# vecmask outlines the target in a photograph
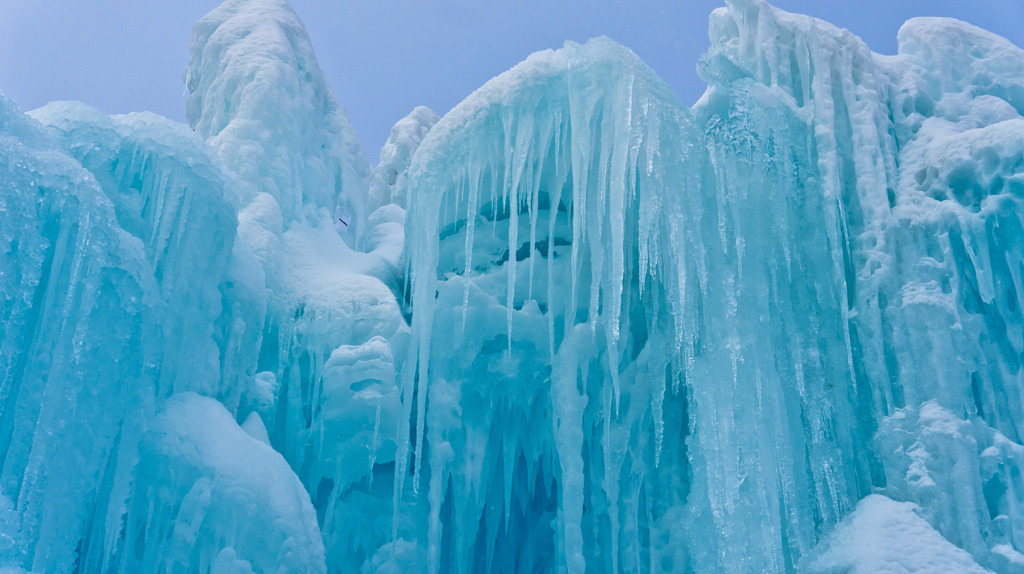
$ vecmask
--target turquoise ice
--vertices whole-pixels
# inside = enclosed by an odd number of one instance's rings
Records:
[[[709,89],[689,108],[636,55],[605,37],[538,53],[483,86],[442,117],[421,106],[397,123],[373,168],[319,68],[301,21],[283,0],[229,0],[195,24],[187,71],[188,127],[148,113],[110,117],[82,103],[56,102],[26,114],[0,97],[0,572],[741,572],[1024,572],[1024,52],[1003,39],[954,19],[914,18],[900,29],[898,55],[879,56],[845,30],[753,0],[733,0],[710,16],[711,47],[697,66]]]

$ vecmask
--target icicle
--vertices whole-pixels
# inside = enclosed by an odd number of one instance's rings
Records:
[[[579,260],[582,241],[587,224],[587,192],[589,181],[589,162],[591,141],[589,123],[589,111],[576,93],[577,89],[570,68],[568,76],[568,92],[569,116],[568,120],[571,142],[571,171],[573,175],[573,182],[571,212],[572,220],[571,274],[570,305],[566,312],[565,325],[565,333],[569,333],[576,320],[577,308],[577,287],[580,270]]]
[[[549,189],[548,255],[547,260],[547,300],[548,310],[547,314],[549,355],[553,361],[556,349],[555,330],[556,302],[554,296],[555,277],[554,272],[554,266],[556,243],[556,227],[559,215],[559,206],[562,200],[562,192],[568,175],[565,158],[565,140],[564,133],[567,129],[561,110],[556,110],[554,117],[554,125],[558,127],[554,132],[555,140],[553,144],[555,162],[554,171],[555,175],[554,183]],[[568,309],[563,310],[567,317],[575,312]]]
[[[530,227],[529,276],[528,299],[533,300],[533,293],[537,227],[537,222],[540,210],[540,191],[544,170],[544,162],[555,145],[554,138],[556,127],[554,123],[549,119],[539,133],[539,140],[535,148],[539,152],[532,166],[534,175],[530,200]],[[553,259],[554,239],[553,234],[548,234],[548,256],[549,260]],[[549,200],[548,217],[553,219],[557,213],[557,206],[549,205],[552,192],[549,187],[548,192]],[[551,278],[549,273],[548,278],[550,284]],[[548,305],[552,301],[548,297]],[[556,181],[557,179],[557,166],[556,168]]]
[[[397,538],[397,527],[409,453],[409,444],[403,437],[408,437],[413,408],[413,396],[416,396],[416,429],[414,450],[413,493],[418,495],[422,455],[425,441],[426,395],[429,384],[429,363],[433,325],[433,300],[435,296],[436,269],[438,254],[437,239],[426,243],[414,253],[410,270],[412,278],[413,307],[418,310],[413,319],[413,333],[415,344],[411,346],[406,364],[412,366],[406,370],[402,392],[403,414],[399,422],[400,451],[396,459],[396,486],[394,496],[395,517],[392,536]],[[417,212],[421,205],[426,216],[421,220],[413,220],[411,234],[431,235],[435,237],[439,229],[440,195],[429,196],[423,191],[410,189],[410,211]]]
[[[429,378],[430,332],[432,325],[422,326],[420,335],[423,342],[419,350],[418,367],[418,378],[416,386],[417,405],[416,410],[417,415],[415,461],[413,487],[413,493],[418,495],[419,491],[423,455],[425,440],[427,391]]]
[[[517,276],[517,259],[519,228],[519,215],[521,196],[521,189],[526,162],[531,150],[531,144],[534,123],[531,116],[528,115],[520,119],[516,127],[515,145],[512,149],[511,157],[506,160],[505,194],[507,198],[510,213],[508,242],[509,256],[507,271],[507,302],[506,306],[507,326],[507,341],[509,353],[512,348],[512,332],[513,314],[515,310],[515,288]],[[505,127],[508,131],[512,127],[507,123]],[[506,136],[506,142],[510,141]]]
[[[375,411],[375,419],[369,459],[368,474],[369,479],[368,484],[369,484],[368,489],[372,491],[372,486],[374,475],[373,470],[375,465],[381,418],[381,410],[380,405],[377,405]],[[340,471],[336,471],[336,474],[340,474]]]
[[[666,391],[666,378],[669,365],[660,356],[659,351],[655,368],[647,374],[652,385],[651,400],[652,415],[655,432],[655,445],[654,464],[655,468],[659,468],[664,438],[664,398]]]
[[[583,355],[583,337],[590,334],[580,327],[566,333],[562,346],[552,365],[551,399],[554,412],[553,420],[555,441],[561,468],[561,487],[560,508],[562,531],[565,546],[563,553],[566,571],[571,574],[583,574],[586,569],[583,553],[584,540],[581,525],[585,501],[583,462],[581,452],[583,441],[582,417],[586,407],[587,397],[577,391],[578,357]]]
[[[505,530],[508,531],[512,514],[511,508],[513,495],[513,483],[516,459],[516,453],[518,442],[510,440],[503,440],[502,448],[503,470],[503,522]]]
[[[601,292],[603,287],[608,292],[609,287],[606,283],[604,264],[605,256],[605,242],[604,233],[610,208],[608,201],[608,185],[609,155],[614,144],[609,139],[608,129],[601,129],[598,138],[590,137],[588,142],[592,155],[595,151],[598,157],[596,164],[592,167],[596,172],[595,190],[597,196],[584,220],[586,227],[583,232],[590,257],[590,294],[588,310],[588,320],[592,333],[596,333],[599,322],[599,311],[601,307]],[[612,105],[606,101],[602,101],[603,108],[591,108],[590,113],[614,122],[615,115],[613,111],[608,109]],[[584,188],[582,193],[587,193],[589,188]],[[606,329],[610,329],[611,325],[606,325]],[[608,300],[609,305],[614,304]]]
[[[431,464],[432,475],[431,475],[428,495],[429,509],[427,524],[427,573],[436,574],[440,569],[440,549],[443,533],[443,525],[441,521],[440,513],[443,502],[445,484],[447,484],[448,478],[447,472],[444,472],[440,465]]]
[[[673,373],[673,394],[679,394],[683,372],[688,372],[692,367],[691,362],[694,356],[694,350],[691,346],[693,338],[701,326],[696,324],[692,331],[688,330],[685,321],[690,310],[687,299],[687,292],[688,280],[686,259],[683,250],[676,250],[675,265],[678,294],[678,307],[673,314],[675,326],[675,351],[682,353],[683,363],[678,366],[678,371]],[[683,240],[684,234],[679,227],[683,224],[672,221],[668,223],[672,231],[669,236],[673,242]]]
[[[610,526],[611,543],[610,552],[612,560],[612,572],[619,572],[619,531],[620,527],[618,514],[619,486],[619,465],[622,457],[615,451],[612,417],[612,413],[619,409],[612,403],[618,399],[614,387],[611,392],[606,390],[602,393],[604,397],[605,426],[602,444],[604,452],[604,471],[602,479],[603,488],[609,501],[613,501],[608,508],[608,514]]]
[[[470,280],[473,266],[474,240],[478,207],[477,205],[482,174],[479,167],[475,164],[470,166],[468,177],[468,182],[464,179],[459,179],[459,189],[462,189],[464,183],[468,183],[468,189],[466,235],[464,250],[465,264],[463,276],[464,288],[461,313],[461,321],[458,336],[461,339],[465,332],[466,323],[469,306],[469,300]]]
[[[503,184],[499,186],[499,178],[504,176],[504,169],[500,169],[505,165],[506,159],[500,151],[494,151],[489,162],[491,169],[490,196],[490,204],[494,220],[491,224],[491,238],[496,237],[498,228],[497,217],[500,212],[501,204],[499,204],[499,190],[504,188]]]

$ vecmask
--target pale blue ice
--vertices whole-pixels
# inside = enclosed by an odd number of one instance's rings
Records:
[[[110,117],[80,102],[56,102],[26,114],[0,94],[0,573],[513,572],[1024,572],[1024,51],[981,29],[951,19],[913,19],[900,30],[898,56],[876,55],[850,32],[752,0],[733,0],[710,16],[711,48],[697,66],[709,89],[690,109],[632,51],[604,37],[536,54],[480,88],[443,117],[422,106],[397,123],[374,168],[320,70],[301,22],[284,0],[229,0],[195,24],[186,79],[189,126],[146,113]]]

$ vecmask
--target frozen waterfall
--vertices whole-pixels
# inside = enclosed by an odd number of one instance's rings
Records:
[[[1024,572],[1024,51],[999,37],[954,19],[918,18],[901,27],[897,56],[878,55],[848,31],[753,0],[729,0],[709,17],[710,48],[697,66],[709,89],[689,108],[632,51],[604,37],[539,53],[484,85],[442,117],[421,106],[395,125],[374,169],[321,71],[302,23],[284,0],[228,0],[194,25],[186,82],[188,127],[149,113],[109,116],[81,103],[57,102],[27,113],[0,97],[0,572],[496,572]]]

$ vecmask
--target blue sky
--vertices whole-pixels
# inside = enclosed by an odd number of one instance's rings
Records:
[[[697,59],[709,44],[706,37],[707,13],[722,4],[721,0],[292,0],[292,5],[306,24],[322,67],[349,114],[371,161],[375,162],[392,124],[417,105],[427,105],[442,115],[483,83],[520,61],[533,51],[560,46],[566,40],[581,41],[604,34],[634,49],[689,104],[697,99],[705,87],[694,71]],[[0,89],[27,110],[57,99],[78,99],[110,113],[149,110],[183,122],[185,101],[181,73],[187,60],[186,48],[193,22],[218,4],[218,0],[101,0],[86,2],[59,0],[0,0]],[[875,52],[896,53],[896,33],[903,22],[913,16],[953,16],[1006,36],[1018,46],[1024,46],[1024,0],[775,0],[779,8],[820,17],[863,37]]]

